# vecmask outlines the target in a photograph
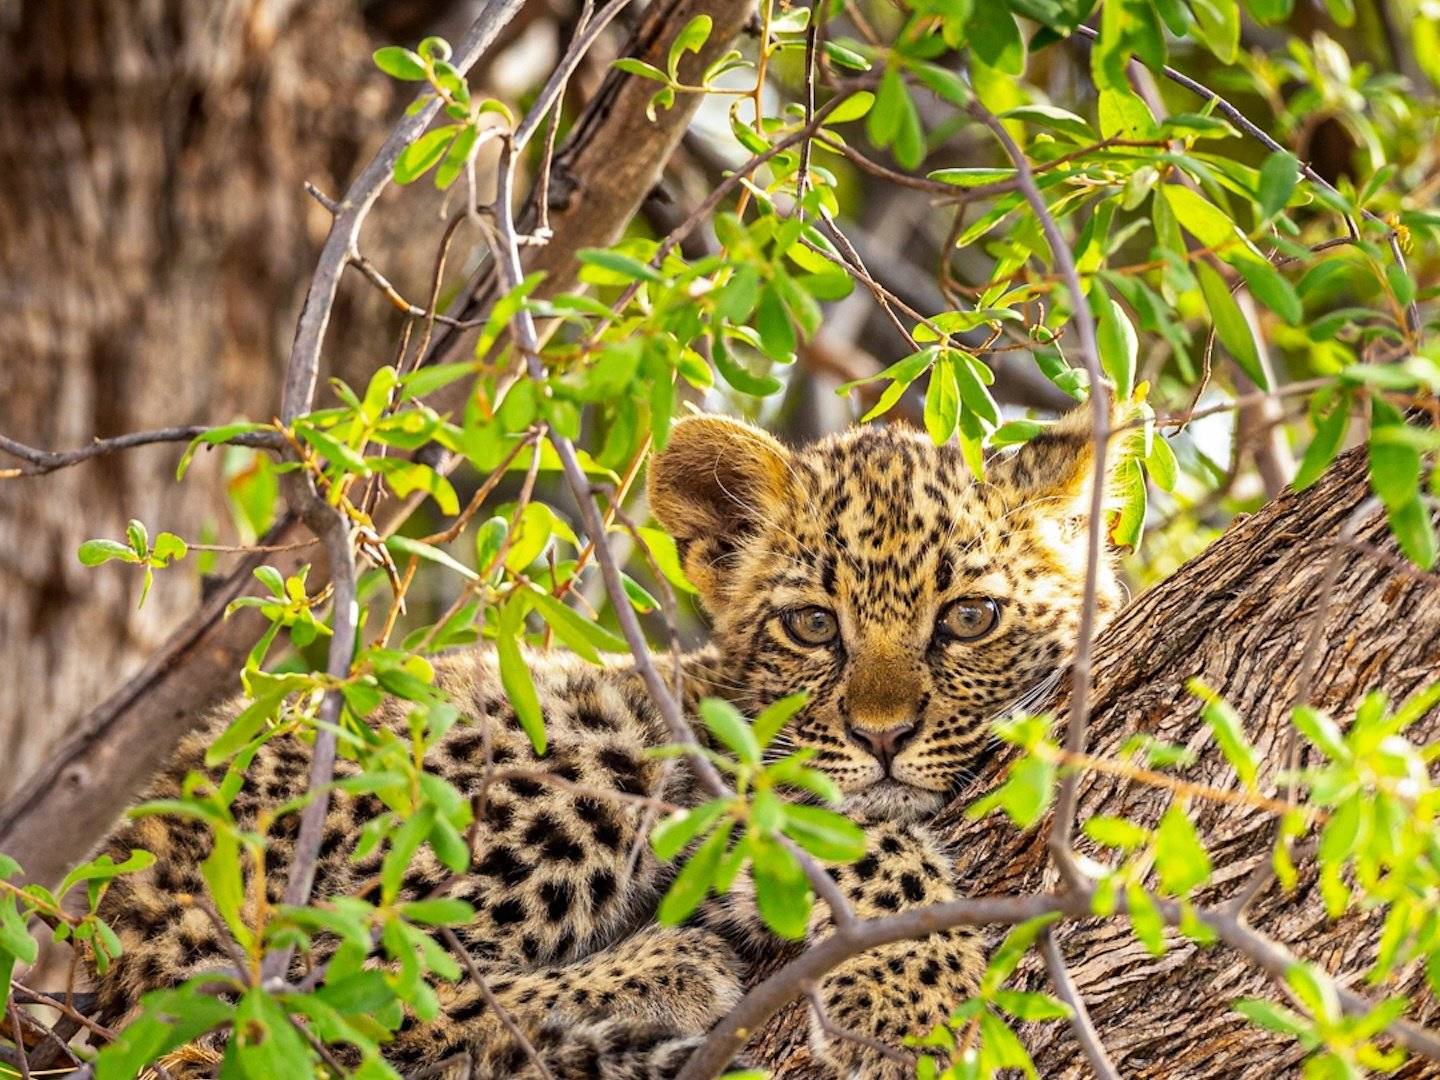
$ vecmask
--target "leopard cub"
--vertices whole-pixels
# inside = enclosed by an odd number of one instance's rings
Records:
[[[777,741],[787,750],[807,748],[844,795],[842,810],[868,830],[867,855],[833,873],[858,915],[879,916],[956,897],[950,858],[926,824],[963,783],[996,718],[1030,705],[1066,663],[1075,637],[1084,584],[1083,545],[1091,456],[1086,420],[1073,413],[1015,452],[990,461],[983,482],[971,478],[957,450],[900,428],[860,428],[794,451],[739,421],[703,416],[681,421],[649,470],[650,507],[672,536],[713,624],[713,644],[685,658],[687,709],[707,694],[726,698],[748,714],[799,690],[808,698]],[[530,655],[550,747],[537,757],[506,700],[492,654],[478,650],[441,659],[436,681],[463,714],[425,763],[468,795],[484,794],[468,872],[453,878],[426,850],[412,862],[403,895],[422,896],[443,885],[477,912],[457,933],[488,988],[526,1039],[517,1041],[471,979],[439,987],[440,1018],[406,1021],[385,1053],[401,1072],[493,1078],[539,1074],[533,1056],[557,1079],[669,1077],[744,991],[748,959],[768,942],[742,881],[726,903],[679,929],[654,925],[654,907],[671,871],[637,841],[647,819],[638,795],[684,804],[699,797],[685,766],[669,767],[646,751],[671,740],[630,662],[596,668],[558,652]],[[148,870],[113,884],[100,913],[119,933],[126,952],[97,984],[105,1023],[133,1015],[141,994],[230,963],[206,913],[189,899],[204,890],[198,867],[210,848],[209,829],[191,818],[151,816],[124,823],[107,842],[114,853],[143,847],[159,857]],[[973,991],[984,962],[972,934],[954,931],[876,949],[832,969],[816,987],[832,1024],[893,1046],[930,1028]],[[360,892],[379,867],[375,857],[351,857],[362,825],[384,809],[374,796],[336,793],[325,827],[315,897]],[[259,749],[233,811],[244,826],[261,810],[303,793],[308,777],[308,745],[282,734]],[[840,1077],[902,1077],[907,1068],[861,1042],[831,1040],[817,1023],[812,1048]],[[224,712],[184,742],[144,797],[173,797],[228,717]],[[266,859],[265,890],[278,902],[299,822],[293,813],[273,824]],[[170,1071],[209,1076],[215,1056],[192,1047]],[[1098,591],[1101,614],[1114,611],[1119,593],[1107,565]],[[404,709],[389,702],[371,720],[405,731]],[[830,914],[817,904],[811,936],[826,934]]]

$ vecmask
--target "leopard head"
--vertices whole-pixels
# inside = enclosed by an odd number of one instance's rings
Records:
[[[990,459],[983,481],[973,478],[955,444],[935,446],[925,435],[899,427],[861,427],[794,451],[752,426],[716,416],[682,420],[650,468],[651,509],[676,540],[683,565],[710,615],[722,660],[718,686],[750,714],[783,696],[804,690],[808,701],[778,738],[780,749],[814,748],[813,764],[833,777],[846,797],[845,811],[861,819],[917,819],[935,813],[967,778],[991,738],[993,721],[1038,702],[1066,667],[1073,652],[1085,589],[1085,549],[1094,452],[1087,412],[1082,408],[1017,449]],[[1119,589],[1107,557],[1100,566],[1097,600],[1101,624],[1119,607]]]

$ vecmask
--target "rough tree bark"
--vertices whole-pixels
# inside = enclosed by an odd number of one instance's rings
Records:
[[[1169,580],[1129,605],[1097,643],[1089,753],[1112,757],[1137,732],[1196,749],[1200,758],[1182,775],[1197,782],[1235,788],[1234,774],[1212,743],[1185,682],[1197,677],[1232,701],[1263,758],[1270,791],[1288,751],[1288,718],[1326,566],[1342,526],[1368,499],[1364,457],[1352,450],[1312,490],[1286,495],[1242,522]],[[1168,953],[1155,959],[1137,943],[1123,919],[1061,925],[1055,935],[1114,1064],[1125,1078],[1183,1076],[1188,1080],[1295,1075],[1301,1055],[1293,1041],[1260,1033],[1227,1007],[1235,997],[1276,993],[1268,978],[1222,947],[1202,949],[1170,933]],[[1338,548],[1342,567],[1327,610],[1311,700],[1343,723],[1366,692],[1379,687],[1397,701],[1433,683],[1440,673],[1440,585],[1352,546]],[[1312,874],[1303,865],[1300,886],[1288,896],[1273,882],[1248,909],[1251,924],[1366,994],[1410,993],[1413,1019],[1433,1026],[1440,1011],[1419,970],[1404,970],[1383,987],[1367,987],[1362,977],[1374,955],[1379,920],[1353,914],[1332,922],[1325,917]],[[963,807],[997,782],[1010,754],[999,754],[942,817],[942,827],[955,844],[960,872],[970,895],[1030,891],[1058,885],[1045,853],[1046,823],[1022,834],[995,815],[974,823],[963,818]],[[1254,865],[1268,856],[1273,818],[1249,809],[1196,802],[1190,810],[1217,867],[1216,883],[1199,901],[1216,904],[1235,893]],[[1153,826],[1172,796],[1134,781],[1090,774],[1082,782],[1080,818],[1113,813]],[[819,1077],[807,1052],[805,1010],[796,1004],[778,1016],[756,1042],[762,1058],[788,1080]],[[1026,1034],[1042,1077],[1089,1077],[1074,1036],[1064,1022],[1036,1026]],[[1394,554],[1381,510],[1367,515],[1356,540]],[[1416,741],[1440,740],[1440,718],[1434,711],[1409,733]],[[1440,1077],[1440,1066],[1414,1058],[1398,1075]],[[1018,976],[1029,988],[1046,989],[1044,970],[1036,961]]]
[[[369,61],[370,45],[354,0],[167,0],[163,3],[25,0],[0,7],[0,293],[0,431],[34,447],[61,449],[140,429],[270,415],[297,308],[329,216],[303,193],[304,180],[334,191],[385,127],[393,91]],[[131,516],[195,539],[203,522],[225,523],[218,455],[206,455],[189,484],[174,484],[175,449],[160,447],[101,459],[39,479],[0,481],[0,744],[6,747],[0,794],[33,769],[74,718],[138,666],[197,600],[198,579],[189,569],[172,572],[138,612],[135,575],[86,571],[74,557],[81,539],[120,535]],[[371,288],[348,289],[332,346],[342,369],[377,367],[394,318]],[[386,271],[407,285],[429,254],[396,243],[386,250]]]

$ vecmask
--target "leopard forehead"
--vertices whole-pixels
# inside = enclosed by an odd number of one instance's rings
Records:
[[[1067,501],[1035,495],[1014,479],[1003,458],[993,460],[984,481],[973,477],[955,443],[936,446],[925,434],[905,429],[869,427],[841,433],[790,454],[788,462],[791,495],[762,518],[756,536],[730,558],[731,600],[721,624],[748,624],[765,609],[808,604],[837,605],[849,631],[862,636],[889,628],[897,639],[916,636],[941,599],[953,594],[993,597],[1010,603],[1073,604],[1084,595],[1084,567]]]

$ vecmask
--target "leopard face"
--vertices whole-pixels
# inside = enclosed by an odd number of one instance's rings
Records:
[[[1085,416],[1076,413],[1014,453],[991,460],[983,482],[973,479],[954,445],[936,447],[924,434],[897,428],[864,427],[792,452],[754,428],[712,417],[684,420],[651,468],[651,503],[658,517],[676,537],[686,568],[713,620],[724,693],[752,713],[780,697],[804,690],[808,702],[776,740],[779,752],[813,747],[813,763],[833,777],[846,797],[845,811],[861,820],[925,818],[943,806],[990,742],[993,720],[1033,705],[1056,682],[1073,650],[1084,592],[1084,551],[1092,453]],[[1118,590],[1107,561],[1102,561],[1097,600],[1102,621],[1118,604]]]

